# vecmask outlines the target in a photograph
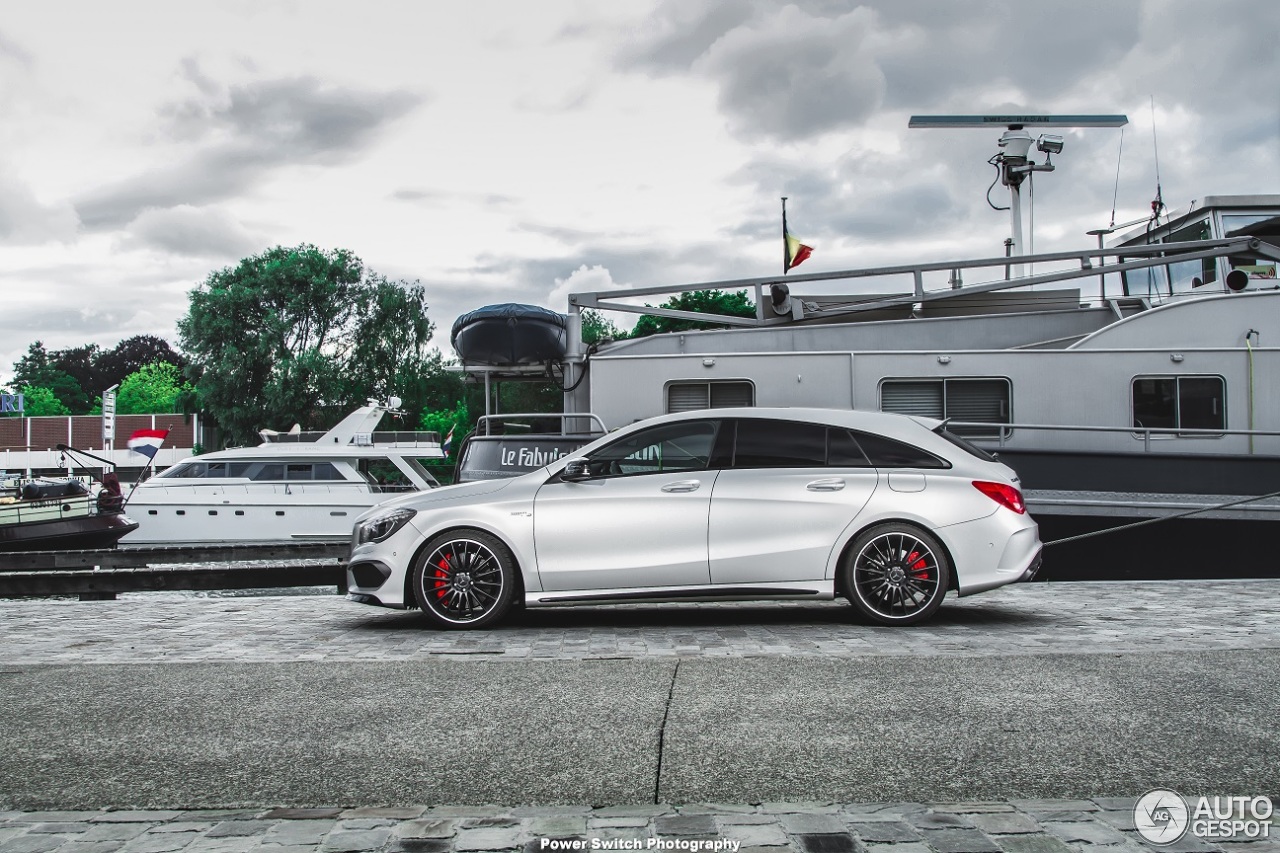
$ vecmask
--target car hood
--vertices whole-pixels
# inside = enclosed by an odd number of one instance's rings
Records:
[[[475,481],[468,483],[450,485],[400,496],[378,504],[361,515],[356,521],[364,519],[396,507],[407,507],[413,509],[424,509],[440,504],[465,503],[476,497],[495,493],[509,486],[514,478]]]

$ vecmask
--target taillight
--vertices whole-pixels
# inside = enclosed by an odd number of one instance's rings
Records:
[[[974,487],[1001,505],[1019,514],[1024,514],[1026,509],[1022,494],[1014,487],[1000,483],[984,481],[973,481]]]

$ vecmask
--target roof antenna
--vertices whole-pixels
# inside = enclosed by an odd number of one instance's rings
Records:
[[[1154,96],[1151,94],[1150,98],[1153,136],[1153,147],[1157,182],[1156,195],[1151,203],[1152,213],[1152,225],[1157,224],[1159,217],[1165,208],[1162,198],[1158,152],[1158,141],[1156,131],[1156,123],[1154,107]]]

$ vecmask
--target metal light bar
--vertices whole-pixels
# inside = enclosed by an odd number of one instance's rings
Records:
[[[1129,123],[1126,115],[1041,115],[994,114],[984,115],[910,116],[909,128],[975,128],[999,126],[1012,128],[1028,126],[1045,127],[1120,127]]]

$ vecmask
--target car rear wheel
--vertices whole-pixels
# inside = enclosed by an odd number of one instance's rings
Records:
[[[861,613],[880,624],[914,624],[928,619],[941,605],[950,582],[950,568],[947,556],[937,539],[919,528],[905,523],[887,523],[870,528],[858,536],[849,550],[843,568],[844,588],[850,601]]]
[[[515,561],[504,544],[491,535],[480,531],[458,531],[437,536],[424,548],[415,566],[412,580],[415,599],[427,618],[437,626],[452,629],[487,627],[499,621],[511,607],[515,594]]]

